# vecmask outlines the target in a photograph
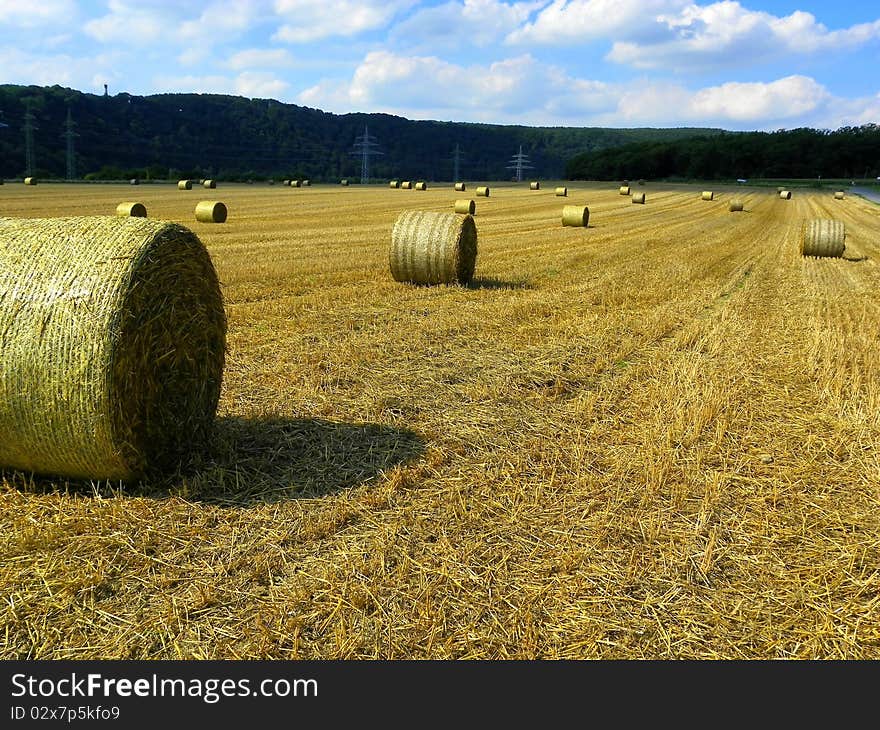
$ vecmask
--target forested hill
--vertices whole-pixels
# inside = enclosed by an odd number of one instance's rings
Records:
[[[872,124],[858,127],[844,127],[835,131],[809,129],[805,128],[773,132],[723,133],[710,136],[695,136],[685,139],[659,141],[649,140],[578,154],[566,167],[566,178],[610,180],[633,178],[735,179],[742,178],[874,178],[880,174],[880,126]]]
[[[317,181],[360,176],[360,160],[351,155],[353,145],[366,124],[383,154],[372,158],[371,177],[378,180],[396,177],[432,180],[453,179],[453,153],[457,144],[461,152],[460,175],[463,179],[507,179],[513,171],[505,168],[521,146],[533,167],[525,175],[546,178],[562,177],[567,161],[575,155],[634,142],[672,141],[699,134],[708,137],[722,130],[686,128],[666,129],[625,129],[510,126],[411,120],[386,114],[334,114],[271,100],[219,95],[181,94],[96,96],[57,86],[47,87],[0,85],[0,134],[0,177],[22,177],[26,171],[25,132],[27,108],[31,109],[34,147],[33,172],[37,177],[66,177],[67,113],[72,119],[75,177],[176,179],[184,177],[215,177],[221,179],[304,177]]]

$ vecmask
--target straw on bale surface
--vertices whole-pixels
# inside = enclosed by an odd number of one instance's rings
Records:
[[[426,182],[422,181],[416,182],[415,189],[419,190],[423,191],[427,190],[427,186]]]
[[[27,185],[36,185],[38,180],[34,177],[27,177],[25,178],[24,179],[24,184]]]
[[[803,256],[826,257],[841,257],[845,249],[845,226],[842,221],[831,219],[814,219],[804,223],[802,230],[800,245],[800,252]]]
[[[465,285],[471,280],[475,267],[477,252],[477,233],[473,216],[448,213],[407,210],[400,214],[393,225],[390,255],[390,266],[392,277],[397,281],[421,284],[458,283]]]
[[[742,201],[737,199],[734,199],[729,202],[729,212],[740,212],[744,210],[744,205]]]
[[[563,207],[562,214],[562,225],[566,226],[587,227],[589,219],[589,208],[585,206],[574,206],[568,205]]]
[[[412,187],[412,182],[410,181],[405,181],[401,182],[400,187],[403,189],[411,189]]]
[[[466,184],[463,182],[456,182],[454,185],[454,190],[460,192],[466,191]]]
[[[171,223],[140,218],[99,217],[0,219],[0,434],[0,467],[81,479],[128,479],[176,468],[186,455],[201,446],[210,434],[220,393],[225,353],[226,321],[218,279],[207,250],[190,229]]]
[[[454,212],[460,214],[467,214],[471,215],[475,214],[475,201],[471,199],[460,199],[455,201],[454,206]]]
[[[138,179],[137,178],[134,178],[130,179],[130,184],[133,185],[138,185],[140,184]]]
[[[779,193],[779,198],[787,200],[791,199],[791,192],[787,190],[783,190]]]
[[[556,187],[555,190],[555,195],[559,197],[567,197],[567,187],[562,186],[564,187]]]
[[[701,199],[705,201],[710,201],[714,200],[714,192],[712,191],[703,191],[701,195]]]
[[[538,181],[533,181],[531,182],[530,183],[530,190],[539,190],[540,188],[540,182]]]
[[[620,186],[619,189],[619,194],[622,195],[629,195],[630,193],[630,187],[628,186]]]
[[[632,203],[636,204],[644,204],[646,200],[646,194],[643,192],[639,193],[632,193]]]
[[[845,193],[842,191],[836,191],[834,194],[834,199],[838,200],[842,200],[845,199]]]
[[[178,183],[178,190],[192,190],[192,180],[180,180]]]
[[[143,203],[126,201],[118,204],[116,210],[116,215],[122,217],[138,217],[147,218],[147,211],[145,206]]]
[[[398,189],[400,186],[400,181],[396,180],[393,180],[389,182],[389,187],[394,189]]]
[[[290,182],[290,186],[298,188],[301,187],[302,183],[300,180],[291,180]]]
[[[226,222],[228,213],[226,205],[222,202],[218,201],[200,201],[195,208],[195,216],[197,221],[208,223],[222,223]]]
[[[478,186],[475,191],[476,196],[490,197],[490,188],[487,186]]]
[[[212,179],[205,179],[202,184],[204,188],[209,189],[215,189],[216,187],[216,181]]]
[[[347,179],[342,179],[339,183],[343,186],[348,186],[349,184],[349,180]]]

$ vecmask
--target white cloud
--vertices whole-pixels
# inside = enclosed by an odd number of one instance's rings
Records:
[[[152,80],[156,93],[191,93],[236,95],[252,98],[279,98],[289,87],[288,83],[267,73],[253,72],[244,72],[234,77],[219,75],[211,75],[157,76]]]
[[[22,28],[34,28],[49,25],[69,24],[76,15],[76,7],[73,0],[41,0],[37,2],[26,0],[0,0],[0,26],[14,26]]]
[[[102,83],[120,80],[120,57],[116,52],[100,53],[93,56],[75,57],[67,54],[47,55],[40,53],[33,53],[18,47],[0,47],[0,67],[4,78],[13,79],[15,84],[47,86],[56,84],[69,87],[88,90],[103,91]],[[102,80],[99,85],[95,81],[99,76]]]
[[[241,0],[222,0],[209,4],[197,18],[181,22],[175,33],[180,39],[189,42],[211,45],[239,37],[257,23],[261,15],[263,2],[241,2]]]
[[[155,43],[168,34],[170,28],[177,26],[164,11],[141,7],[141,3],[130,3],[123,0],[110,0],[108,4],[110,13],[87,22],[83,28],[85,33],[101,43],[125,45],[145,45]]]
[[[245,49],[234,54],[228,58],[225,65],[235,70],[258,68],[287,67],[293,63],[293,56],[285,49]]]
[[[277,13],[288,21],[280,27],[273,37],[274,40],[292,43],[307,43],[335,36],[350,37],[368,31],[386,27],[397,13],[412,6],[416,0],[310,0],[276,0],[275,7]]]

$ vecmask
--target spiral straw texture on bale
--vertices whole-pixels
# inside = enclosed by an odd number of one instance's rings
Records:
[[[192,190],[192,180],[180,180],[178,183],[178,190]]]
[[[197,221],[208,223],[222,223],[226,222],[228,213],[227,207],[223,202],[217,201],[200,201],[195,208],[195,216]]]
[[[567,187],[556,187],[555,190],[555,195],[559,197],[567,197]]]
[[[791,198],[791,192],[787,190],[784,190],[780,191],[779,196],[781,199],[790,200]]]
[[[620,186],[619,189],[619,194],[622,195],[629,195],[630,193],[630,187],[628,186]]]
[[[128,479],[176,468],[183,458],[209,438],[219,398],[225,353],[226,321],[218,279],[207,250],[189,228],[149,219],[102,216],[42,219],[0,219],[0,434],[0,467],[84,479]]]
[[[744,205],[742,201],[737,199],[729,201],[729,212],[740,212],[744,210]]]
[[[636,204],[644,204],[646,200],[646,195],[643,191],[642,193],[632,193],[632,203]]]
[[[202,184],[205,189],[215,189],[216,187],[216,181],[212,179],[205,179]]]
[[[703,191],[701,194],[701,199],[705,201],[710,201],[714,200],[714,192],[712,191]]]
[[[530,190],[539,190],[540,188],[540,182],[538,181],[533,181],[531,182],[530,183]]]
[[[838,200],[842,200],[845,199],[845,193],[842,191],[836,191],[834,194],[834,199]]]
[[[490,195],[490,188],[487,186],[478,186],[475,191],[476,196],[489,197]]]
[[[563,207],[562,214],[562,226],[588,227],[589,218],[589,209],[585,206],[570,206],[568,205]]]
[[[471,215],[475,214],[475,201],[471,199],[460,199],[455,201],[454,206],[454,212],[460,214],[467,214]]]
[[[831,219],[813,219],[805,223],[801,233],[800,252],[802,256],[827,257],[841,257],[845,249],[845,227],[842,221]]]
[[[116,215],[122,217],[138,217],[147,218],[147,211],[145,206],[143,203],[126,201],[118,204],[116,208]]]
[[[397,281],[421,284],[459,283],[463,285],[470,281],[474,272],[477,253],[477,230],[472,216],[449,213],[408,210],[401,213],[393,225],[390,255],[390,266],[392,277]]]

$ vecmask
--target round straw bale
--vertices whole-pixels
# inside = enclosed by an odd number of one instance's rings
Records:
[[[460,192],[466,191],[466,184],[463,182],[456,182],[454,185],[454,190]]]
[[[460,214],[464,214],[475,215],[475,200],[460,199],[455,201],[454,206],[454,212]]]
[[[531,181],[529,186],[530,190],[539,190],[540,188],[540,182],[538,181]]]
[[[205,179],[202,184],[204,188],[209,189],[215,189],[216,187],[216,181],[212,179]]]
[[[703,191],[701,195],[701,199],[705,201],[710,201],[714,200],[714,192],[712,191]]]
[[[349,180],[347,179],[342,179],[341,181],[340,179],[340,184],[343,186],[349,186]]]
[[[473,216],[448,213],[408,210],[402,212],[393,225],[390,255],[390,267],[392,276],[395,280],[423,284],[454,283],[467,284],[473,276],[477,253],[477,233]]]
[[[226,321],[218,279],[207,250],[191,230],[172,223],[141,218],[93,217],[38,219],[0,218],[0,434],[0,467],[80,479],[130,479],[176,468],[187,454],[200,447],[210,434],[219,398],[225,353]]]
[[[565,205],[562,211],[562,225],[566,226],[587,227],[589,219],[589,209],[585,206],[577,206]]]
[[[422,181],[418,181],[420,182],[416,182],[415,187],[416,190],[424,191],[427,190],[427,186],[426,182]]]
[[[392,180],[389,184],[389,187],[394,189],[398,189],[400,186],[400,181],[396,180]]]
[[[28,177],[24,178],[24,184],[27,185],[32,186],[37,184],[37,179],[34,177]]]
[[[131,179],[130,180],[130,185],[138,185],[140,184],[138,179],[137,178],[133,178]]]
[[[632,193],[632,203],[637,204],[644,204],[646,200],[646,195],[643,191],[639,193]]]
[[[792,195],[790,191],[786,190],[782,190],[779,194],[780,199],[790,200]]]
[[[800,252],[803,256],[826,257],[840,257],[845,249],[845,227],[842,221],[830,219],[814,219],[804,223],[802,230],[800,245]]]
[[[555,195],[559,197],[567,197],[567,187],[562,186],[564,187],[556,187],[555,190]]]
[[[282,181],[282,185],[285,186],[289,186],[290,182],[290,180],[289,179],[285,179]]]
[[[630,195],[630,187],[628,186],[620,186],[619,189],[619,194],[622,195]]]
[[[200,201],[195,208],[195,216],[197,221],[205,223],[222,223],[226,222],[228,213],[226,205],[222,202],[218,201]]]
[[[147,213],[146,208],[143,203],[126,201],[118,204],[116,208],[116,215],[120,217],[138,217],[147,218]]]
[[[845,199],[845,193],[842,191],[836,191],[834,194],[834,199],[838,200],[842,200]]]
[[[308,179],[304,179],[302,182],[302,186],[305,187],[307,187],[311,185],[310,180]]]
[[[299,188],[302,184],[301,180],[291,180],[290,182],[290,186],[293,187]],[[347,184],[347,181],[346,183],[343,184]]]
[[[187,179],[188,180],[180,180],[178,183],[178,190],[192,190],[192,181]]]
[[[744,205],[742,201],[738,199],[734,199],[729,202],[729,212],[740,212],[744,210]]]
[[[412,182],[410,181],[402,181],[400,185],[401,189],[412,189]]]
[[[478,186],[475,191],[476,196],[490,197],[490,190],[488,186]]]

